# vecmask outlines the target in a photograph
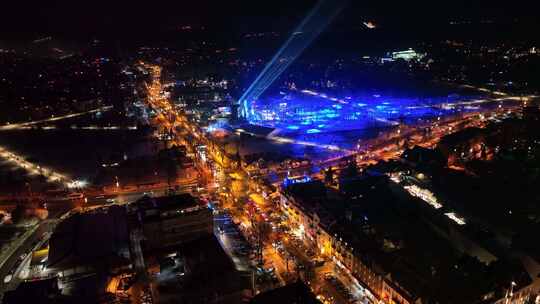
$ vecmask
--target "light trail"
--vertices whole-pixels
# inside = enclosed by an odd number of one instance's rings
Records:
[[[343,149],[335,145],[322,144],[311,142],[310,142],[283,137],[268,137],[268,139],[277,142],[282,143],[286,143],[298,145],[309,146],[321,148],[332,151],[349,153],[353,153],[353,151],[349,150]]]
[[[498,102],[509,101],[522,101],[526,102],[534,98],[539,98],[535,95],[519,96],[511,96],[503,92],[496,91],[492,94],[505,97],[477,99],[461,101],[449,103],[443,103],[427,105],[409,106],[405,108],[411,110],[415,109],[432,108],[439,108],[450,109],[461,106],[476,105]],[[338,98],[329,96],[326,94],[307,89],[299,91],[305,95],[314,96],[343,104],[349,104],[349,102],[343,99]],[[377,118],[378,121],[387,123],[393,125],[398,125],[398,123],[385,119],[381,118]],[[473,88],[483,92],[489,91],[484,88],[478,88],[470,86],[463,85],[468,88]]]
[[[67,175],[60,173],[48,168],[40,166],[25,160],[22,156],[14,153],[10,151],[5,148],[0,146],[0,157],[6,160],[9,164],[25,170],[31,175],[42,175],[46,177],[48,182],[55,183],[53,182],[58,182],[62,183],[67,186],[73,182]]]
[[[445,103],[429,105],[411,106],[407,107],[407,109],[435,108],[442,108],[449,109],[454,108],[460,106],[477,105],[491,103],[509,101],[521,101],[526,102],[534,98],[539,98],[535,95],[528,95],[526,96],[509,96],[496,98],[492,98],[478,99],[464,101],[449,103]]]
[[[320,34],[340,12],[344,8],[345,0],[338,1],[334,0],[320,0],[302,21],[299,26],[295,29],[283,45],[268,63],[252,84],[248,88],[239,100],[240,106],[240,115],[249,120],[250,116],[253,114],[253,110],[250,106],[250,103],[256,100],[298,57]]]
[[[138,130],[137,126],[99,126],[92,125],[88,126],[70,126],[69,129],[74,130],[88,130],[93,131],[95,130],[104,131],[129,130]],[[42,130],[55,130],[62,129],[55,126],[48,125],[40,128]],[[31,130],[35,127],[29,126],[22,126],[24,127],[19,127],[15,129],[9,129],[12,130]]]
[[[332,151],[350,153],[354,153],[354,151],[341,148],[335,145],[321,144],[313,142],[304,141],[286,137],[274,136],[267,136],[269,137],[262,136],[246,131],[242,129],[236,129],[235,131],[239,133],[243,133],[252,136],[258,137],[265,138],[271,141],[284,144],[290,144],[308,146],[321,148]]]
[[[343,104],[349,104],[349,102],[345,101],[345,100],[334,97],[331,97],[323,93],[319,93],[312,90],[305,89],[305,90],[300,91],[301,93],[312,96],[316,96],[321,98],[336,102]]]
[[[12,130],[21,129],[26,129],[34,125],[40,124],[42,123],[53,122],[65,119],[72,118],[80,116],[98,112],[107,111],[113,108],[113,106],[106,106],[98,108],[92,110],[60,116],[47,119],[21,123],[17,123],[0,126],[0,131]]]

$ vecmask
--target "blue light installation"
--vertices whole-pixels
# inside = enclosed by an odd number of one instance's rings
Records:
[[[293,184],[298,184],[307,183],[311,181],[312,180],[309,176],[305,175],[306,176],[294,178],[286,177],[283,181],[283,185],[286,187]]]
[[[472,110],[462,106],[450,107],[441,106],[449,103],[446,96],[426,98],[402,98],[386,96],[363,94],[353,97],[342,99],[330,97],[322,93],[291,90],[288,94],[275,97],[261,98],[254,102],[250,103],[250,108],[253,112],[250,118],[250,123],[262,126],[279,129],[281,134],[315,135],[320,133],[396,126],[401,123],[415,123],[420,118],[427,118],[454,114],[460,111],[468,111]],[[465,100],[476,97],[463,97]]]

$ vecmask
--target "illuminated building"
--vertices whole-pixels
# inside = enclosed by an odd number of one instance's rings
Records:
[[[331,201],[327,194],[327,189],[321,181],[309,181],[307,182],[289,183],[282,194],[281,201],[281,207],[287,215],[294,234],[308,242],[313,243],[319,250],[319,254],[329,258],[343,271],[351,274],[358,279],[377,295],[381,295],[383,289],[395,299],[403,299],[399,292],[392,288],[390,283],[384,283],[383,275],[373,269],[374,265],[368,264],[360,257],[359,252],[355,251],[352,245],[339,234],[334,231],[335,218],[324,209],[323,205],[331,205],[335,203]],[[399,303],[407,304],[413,302],[401,301]]]
[[[283,212],[288,216],[288,220],[294,234],[301,238],[314,244],[318,247],[320,253],[330,256],[332,252],[331,250],[332,238],[321,226],[321,222],[326,220],[324,212],[319,207],[321,201],[326,199],[326,189],[323,183],[319,181],[301,181],[293,182],[289,180],[285,183],[285,191],[281,194],[280,206]]]
[[[418,200],[401,192],[397,193],[388,177],[378,174],[359,175],[343,182],[338,193],[331,188],[327,188],[319,181],[290,184],[283,190],[281,198],[281,207],[286,215],[292,232],[297,236],[318,249],[318,253],[332,260],[341,271],[349,274],[369,290],[380,303],[406,304],[435,302],[442,303],[467,303],[488,296],[488,292],[493,290],[489,284],[473,284],[468,274],[472,271],[478,271],[484,283],[491,274],[485,272],[487,265],[478,260],[473,263],[463,263],[463,252],[455,252],[456,245],[425,224],[413,203]],[[433,271],[440,269],[456,269],[460,269],[449,274],[443,271]],[[507,273],[499,275],[496,280],[505,280]],[[459,294],[455,293],[456,288],[465,292]],[[453,299],[446,302],[439,299]],[[434,285],[437,291],[433,294]]]
[[[465,225],[466,223],[465,219],[458,215],[454,212],[449,212],[444,214],[446,215],[446,216],[455,222],[459,225]]]
[[[465,161],[474,159],[481,160],[487,160],[493,157],[496,145],[489,145],[488,139],[497,142],[501,145],[505,144],[506,142],[495,138],[497,133],[493,128],[468,128],[443,137],[438,144],[438,148],[448,160],[448,165],[460,165]],[[503,128],[500,129],[508,135],[500,138],[513,138],[512,132],[516,132],[515,128],[510,124],[502,124]]]
[[[532,283],[521,288],[513,281],[509,285],[507,290],[503,297],[497,300],[494,304],[506,304],[510,303],[515,304],[529,304],[527,303],[536,304],[540,304],[540,279],[538,276]]]
[[[427,189],[425,189],[421,188],[416,185],[406,185],[408,186],[404,186],[404,189],[408,191],[412,196],[418,197],[436,209],[442,208],[443,206],[437,199],[432,192]]]
[[[422,58],[426,55],[418,53],[412,49],[407,49],[409,50],[392,52],[392,59],[395,60],[402,59],[406,61],[417,60],[423,59]]]

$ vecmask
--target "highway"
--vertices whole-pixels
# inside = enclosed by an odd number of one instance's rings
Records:
[[[80,116],[94,113],[107,111],[113,108],[112,106],[103,106],[105,107],[100,107],[92,110],[64,115],[62,116],[52,117],[48,119],[39,120],[27,122],[8,124],[0,126],[0,131],[12,130],[21,129],[26,129],[33,126],[45,123],[55,122],[61,120],[65,119],[74,118]]]

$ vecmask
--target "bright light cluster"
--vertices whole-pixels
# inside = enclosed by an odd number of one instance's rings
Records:
[[[336,97],[325,93],[305,89],[300,91],[292,90],[277,97],[258,100],[251,103],[252,113],[249,117],[249,122],[253,124],[280,129],[282,133],[314,134],[346,130],[354,130],[399,125],[400,121],[404,119],[408,122],[414,122],[420,118],[437,117],[467,110],[459,107],[444,107],[440,106],[448,103],[447,97],[426,99],[385,97],[378,94],[370,95],[366,94],[355,96]]]
[[[34,121],[21,123],[12,124],[8,124],[0,126],[0,130],[8,130],[27,129],[33,126],[45,123],[49,123],[54,122],[65,119],[72,118],[84,115],[101,112],[110,110],[114,107],[111,106],[106,106],[83,112],[78,113],[74,113],[62,116],[53,117],[48,119]]]
[[[402,123],[407,124],[416,124],[419,120],[430,119],[437,119],[462,113],[482,111],[483,107],[488,110],[492,105],[529,99],[533,96],[517,97],[509,96],[493,98],[480,98],[473,96],[456,98],[447,96],[424,98],[403,98],[384,96],[377,94],[361,94],[339,97],[309,89],[285,91],[276,96],[264,98],[251,102],[251,113],[248,119],[251,124],[280,129],[279,133],[308,134],[313,134],[391,126],[396,126]]]
[[[71,189],[78,189],[85,188],[88,184],[88,182],[84,180],[74,180],[67,183],[66,186]]]
[[[465,225],[466,223],[465,219],[453,212],[448,212],[450,213],[445,213],[446,216],[455,222],[460,225]]]
[[[64,175],[42,166],[34,164],[25,160],[23,157],[12,152],[3,147],[0,147],[0,157],[4,159],[10,163],[10,164],[23,169],[27,171],[31,175],[42,175],[46,177],[49,182],[62,182],[66,183],[70,180]]]
[[[408,185],[403,187],[412,195],[421,199],[436,209],[439,209],[443,207],[443,205],[439,203],[437,199],[432,192],[426,189],[421,188],[415,185]]]

